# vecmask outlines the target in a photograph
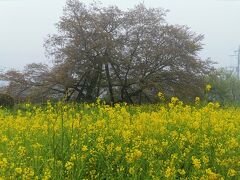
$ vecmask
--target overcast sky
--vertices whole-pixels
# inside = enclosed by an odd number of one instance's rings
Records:
[[[54,24],[58,22],[59,18],[62,14],[62,10],[66,0],[0,0],[0,68],[13,68],[22,69],[25,64],[35,62],[48,62],[44,54],[43,42],[47,35],[56,32]],[[145,5],[149,7],[160,7],[170,10],[166,18],[169,23],[174,24],[187,25],[195,32],[205,35],[204,44],[204,48],[200,54],[203,59],[210,57],[215,61],[219,63],[219,66],[234,66],[237,64],[237,60],[230,56],[237,49],[240,44],[240,0],[156,0],[145,0]],[[130,8],[144,0],[100,0],[105,5],[116,5],[123,9]],[[82,2],[88,3],[92,0],[82,0]]]

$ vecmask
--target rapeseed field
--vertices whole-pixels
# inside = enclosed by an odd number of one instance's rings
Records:
[[[134,106],[123,104],[117,104],[113,107],[101,103],[79,105],[58,103],[53,105],[49,101],[46,106],[40,107],[28,104],[16,111],[0,109],[0,179],[101,179],[236,179],[240,179],[240,108],[229,107],[225,108],[219,107],[219,103],[210,103],[203,107],[199,105],[200,98],[196,98],[196,104],[192,106],[185,105],[176,98],[172,98],[171,103],[165,104]]]

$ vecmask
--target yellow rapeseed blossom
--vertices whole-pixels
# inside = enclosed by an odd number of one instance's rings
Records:
[[[21,156],[25,156],[27,151],[25,147],[21,146],[18,148],[18,154]]]
[[[89,149],[88,148],[85,144],[83,147],[82,145],[82,151],[85,152]]]
[[[0,168],[2,168],[2,169],[7,167],[8,166],[8,162],[7,158],[2,158],[4,159],[0,160]]]
[[[209,158],[207,156],[203,156],[202,159],[202,160],[205,164],[209,163]]]
[[[118,152],[120,152],[122,150],[121,146],[118,146],[114,149]]]
[[[236,176],[237,174],[237,172],[233,169],[229,169],[227,175],[230,177]]]
[[[76,161],[77,160],[77,156],[74,154],[72,155],[71,156],[70,161]]]
[[[129,172],[132,176],[135,172],[134,167],[130,167],[129,170]]]
[[[211,180],[217,180],[219,176],[217,176],[219,175],[215,173],[209,168],[207,169],[206,170],[206,174],[208,175],[208,179]]]
[[[136,149],[135,149],[133,153],[134,153],[134,157],[137,159],[141,157],[142,156],[142,152],[140,150]]]
[[[44,171],[44,175],[42,179],[44,180],[48,180],[51,179],[51,170],[48,168],[47,167]]]
[[[28,167],[27,167],[23,169],[23,178],[25,179],[29,179],[33,177],[34,177],[35,173],[33,169],[34,168]]]
[[[211,90],[212,88],[213,87],[209,84],[207,84],[205,89],[206,89],[207,92]]]
[[[18,174],[22,174],[23,171],[21,167],[17,167],[19,168],[15,168],[15,172]]]
[[[175,104],[176,103],[179,101],[178,97],[172,97],[171,99],[171,103]]]
[[[196,97],[195,100],[195,104],[198,105],[200,104],[200,97]]]
[[[172,177],[174,173],[174,169],[173,169],[169,167],[168,166],[165,172],[165,177],[168,178]]]
[[[163,93],[162,92],[158,92],[158,94],[157,94],[160,99],[160,100],[164,101],[165,99],[165,97]]]
[[[143,179],[179,179],[239,179],[240,175],[238,171],[240,166],[239,138],[240,126],[240,107],[222,107],[217,103],[210,103],[205,106],[197,106],[201,98],[196,98],[196,106],[185,105],[176,97],[172,97],[170,104],[136,105],[118,104],[111,106],[99,101],[91,104],[55,103],[48,102],[45,106],[36,106],[29,104],[22,109],[9,111],[11,110],[0,109],[0,176],[4,179],[101,179],[107,178],[112,179]]]
[[[65,167],[67,171],[69,171],[74,167],[74,163],[69,161],[67,163],[66,161]]]
[[[192,156],[192,163],[196,169],[200,169],[201,167],[201,163],[199,159],[198,159],[194,156]]]
[[[187,172],[183,169],[179,169],[178,172],[181,176],[184,176],[186,173]]]

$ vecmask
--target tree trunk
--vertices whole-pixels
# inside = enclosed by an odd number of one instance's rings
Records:
[[[89,102],[93,102],[95,100],[96,96],[95,92],[96,88],[98,82],[99,72],[93,72],[92,78],[89,80],[89,84],[86,89],[87,93],[86,91],[86,101]]]
[[[114,104],[114,98],[112,85],[110,77],[109,67],[108,64],[105,64],[105,70],[108,83],[108,87],[110,96],[110,99],[113,106]]]
[[[121,101],[124,102],[124,95],[125,89],[124,85],[121,89]]]
[[[83,92],[85,88],[86,83],[86,79],[85,79],[83,84],[81,88],[82,89],[78,89],[77,87],[78,94],[76,100],[79,104],[83,98],[84,100],[85,98]]]

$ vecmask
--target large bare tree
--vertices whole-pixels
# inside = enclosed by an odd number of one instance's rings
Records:
[[[201,42],[204,36],[195,34],[187,26],[169,25],[165,20],[166,11],[159,8],[147,8],[142,4],[137,5],[132,9],[125,11],[113,6],[105,8],[95,4],[87,6],[82,3],[78,0],[68,0],[64,9],[63,15],[57,25],[58,33],[49,36],[44,44],[46,48],[47,55],[53,60],[53,67],[47,72],[40,73],[38,80],[34,80],[34,82],[41,82],[41,89],[64,95],[67,100],[74,99],[80,102],[85,101],[89,102],[93,101],[98,97],[103,97],[112,103],[119,101],[125,101],[130,103],[153,102],[155,96],[158,91],[162,91],[168,95],[176,95],[184,99],[188,99],[201,93],[204,85],[204,77],[211,69],[209,61],[203,61],[198,57],[198,53],[202,48]]]

